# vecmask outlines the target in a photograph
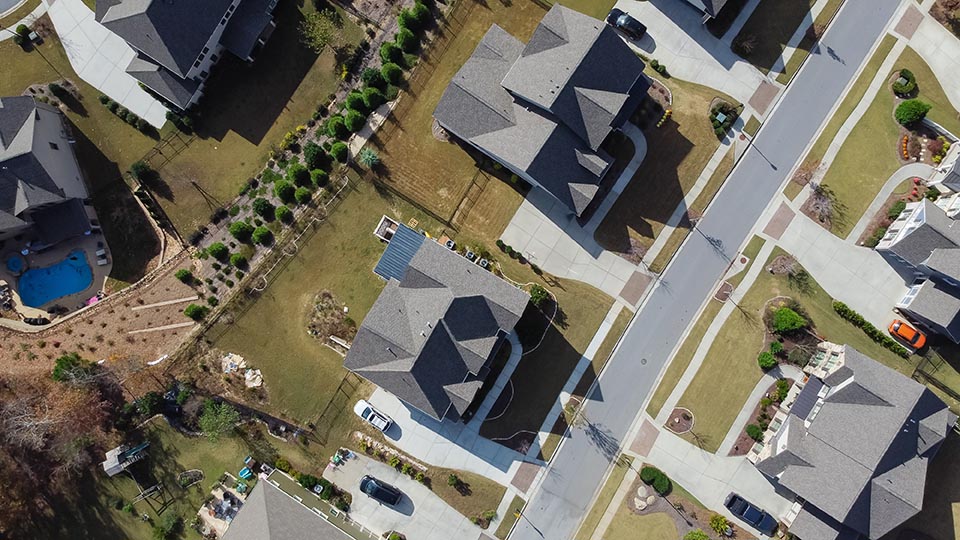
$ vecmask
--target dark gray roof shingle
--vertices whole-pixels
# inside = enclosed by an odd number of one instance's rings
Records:
[[[526,293],[432,240],[423,240],[409,259],[405,270],[398,279],[392,276],[361,325],[344,362],[344,366],[397,396],[410,405],[437,419],[447,416],[459,417],[482,385],[486,362],[500,345],[506,333],[511,331],[526,307],[529,298]],[[402,224],[394,238],[403,231]],[[383,256],[391,252],[389,245]]]
[[[940,274],[956,281],[960,282],[960,248],[938,248],[933,250],[928,258],[923,263],[931,272]]]
[[[934,279],[925,281],[921,286],[919,291],[908,306],[904,309],[938,326],[955,340],[960,338],[960,291],[953,287],[938,280]]]
[[[173,73],[164,67],[157,64],[144,54],[139,53],[131,61],[125,70],[132,76],[171,102],[183,109],[189,105],[191,99],[199,87],[198,83],[191,79],[185,79]]]
[[[238,7],[228,23],[220,40],[221,45],[241,59],[247,59],[251,54],[258,40],[272,20],[272,11],[276,4],[276,0],[243,0]]]
[[[922,207],[919,211],[923,213],[923,223],[891,246],[889,250],[898,255],[914,266],[919,266],[930,257],[931,253],[937,249],[960,247],[960,222],[949,217],[944,211],[925,198],[921,203]]]
[[[269,480],[261,480],[253,489],[223,535],[221,540],[348,540],[349,536],[312,510],[297,501],[272,484]]]

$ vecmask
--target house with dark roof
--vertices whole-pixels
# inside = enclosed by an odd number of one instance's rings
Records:
[[[910,203],[889,227],[887,233],[876,247],[877,251],[895,266],[914,276],[916,281],[896,306],[913,321],[931,331],[945,336],[956,343],[960,343],[960,222],[948,216],[943,208],[925,198],[923,201]]]
[[[958,419],[938,397],[922,384],[864,355],[850,346],[822,343],[805,369],[807,377],[795,384],[802,389],[784,401],[787,411],[778,413],[778,419],[748,456],[760,472],[797,497],[794,506],[783,519],[790,532],[801,540],[879,539],[922,509],[927,467]]]
[[[178,0],[97,0],[95,19],[112,32],[124,39],[138,53],[125,69],[147,88],[166,100],[176,109],[185,110],[196,103],[203,93],[203,87],[213,67],[226,52],[251,62],[270,36],[275,27],[272,14],[278,0],[205,0],[201,2]]]
[[[689,4],[698,10],[704,13],[705,20],[717,17],[720,11],[724,7],[728,0],[684,0]]]
[[[645,97],[651,82],[642,73],[644,65],[613,29],[603,22],[555,3],[534,31],[528,43],[524,44],[497,25],[491,27],[470,57],[452,79],[434,111],[434,118],[444,130],[488,156],[531,184],[546,190],[579,217],[594,200],[614,159],[600,148],[609,135],[624,124]]]
[[[223,535],[221,540],[349,540],[350,536],[327,520],[320,510],[306,507],[309,501],[299,501],[283,491],[269,479],[263,479],[255,485]]]
[[[60,111],[29,96],[0,98],[0,241],[20,234],[32,243],[33,249],[38,250],[89,232],[91,224],[86,205],[88,192],[80,167],[73,150],[73,139],[68,124]]]
[[[436,419],[460,420],[485,382],[493,359],[527,307],[529,298],[527,293],[445,246],[400,223],[374,271],[388,283],[362,323],[345,359],[343,366],[396,396],[407,404]]]

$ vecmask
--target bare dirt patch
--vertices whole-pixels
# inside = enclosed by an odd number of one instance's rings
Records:
[[[691,411],[685,408],[678,407],[673,410],[665,426],[669,430],[677,434],[681,434],[690,431],[694,424],[694,417]]]

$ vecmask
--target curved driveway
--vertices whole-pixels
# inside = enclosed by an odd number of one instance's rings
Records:
[[[754,145],[746,152],[697,226],[699,234],[690,234],[626,333],[591,394],[585,414],[590,430],[573,430],[558,451],[510,538],[514,540],[571,539],[610,465],[611,447],[621,444],[683,332],[772,198],[781,189],[786,177],[882,33],[899,4],[900,0],[847,0],[820,43],[820,51],[814,51],[756,137]]]

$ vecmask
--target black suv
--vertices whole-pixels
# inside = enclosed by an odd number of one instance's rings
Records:
[[[614,28],[619,30],[634,40],[639,40],[645,35],[647,28],[637,20],[619,9],[613,8],[606,17],[606,23]]]
[[[402,493],[396,488],[386,483],[371,476],[367,475],[360,480],[360,488],[363,493],[380,502],[392,506],[398,505],[402,498]]]
[[[761,532],[769,536],[773,536],[777,529],[778,523],[776,519],[766,512],[732,492],[726,499],[724,505],[727,508],[735,515]]]

